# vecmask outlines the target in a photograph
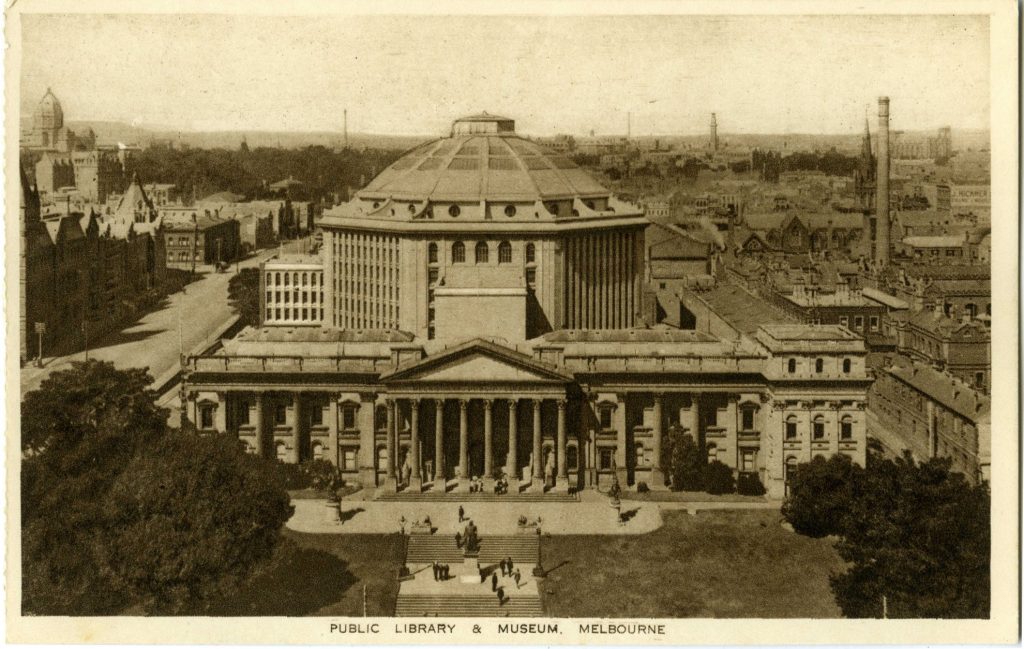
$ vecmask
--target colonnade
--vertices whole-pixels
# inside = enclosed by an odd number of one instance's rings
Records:
[[[412,459],[410,466],[409,489],[415,491],[423,488],[422,461],[422,442],[420,426],[420,409],[432,403],[434,410],[434,455],[435,489],[445,489],[447,484],[445,460],[445,438],[444,415],[446,403],[453,400],[458,405],[458,464],[456,478],[460,489],[468,488],[470,479],[469,468],[469,403],[479,399],[422,397],[414,396],[406,398],[391,397],[386,399],[386,438],[387,458],[385,490],[395,490],[400,481],[399,468],[396,461],[399,444],[398,409],[405,405],[409,410],[410,436],[409,452]],[[510,486],[518,489],[521,465],[519,461],[518,398],[481,398],[483,409],[483,465],[482,478],[486,484],[492,484],[495,477],[494,448],[494,409],[503,401],[508,409],[507,457],[502,466],[508,474]],[[543,490],[545,486],[545,468],[541,460],[543,447],[541,417],[542,403],[548,399],[528,398],[532,415],[532,460],[530,482],[533,490]],[[555,488],[568,488],[568,473],[566,461],[566,410],[569,402],[565,399],[554,399],[557,406]]]

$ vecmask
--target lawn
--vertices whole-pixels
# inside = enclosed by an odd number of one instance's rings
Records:
[[[828,539],[813,539],[783,530],[778,511],[761,510],[703,511],[694,517],[684,512],[665,512],[665,526],[649,534],[636,536],[550,536],[542,538],[542,564],[549,572],[542,586],[545,612],[552,617],[631,617],[822,618],[842,616],[827,584],[830,572],[842,570],[843,564]]]
[[[397,571],[404,562],[405,552],[402,537],[397,534],[381,535],[309,534],[298,533],[286,529],[283,533],[285,540],[268,570],[254,579],[239,593],[213,607],[208,614],[228,616],[347,616],[358,617],[363,615],[363,587],[366,586],[367,616],[387,616],[393,614],[398,592]]]

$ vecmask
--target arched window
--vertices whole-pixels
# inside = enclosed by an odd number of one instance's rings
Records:
[[[428,263],[438,263],[438,247],[436,243],[431,242],[428,246]]]
[[[823,415],[817,415],[813,418],[812,427],[812,431],[813,439],[817,440],[824,439],[825,435],[825,421]]]
[[[525,262],[528,264],[535,263],[535,245],[532,243],[527,243],[525,251]]]
[[[456,242],[452,245],[452,259],[453,263],[465,263],[465,245],[460,241]]]
[[[785,460],[785,469],[784,478],[787,489],[794,475],[797,468],[797,458],[790,456]]]
[[[819,358],[815,360],[815,369],[816,373],[822,373],[823,371],[823,359]]]
[[[848,374],[851,372],[851,359],[843,359],[842,367],[843,373]]]
[[[318,442],[314,442],[312,446],[312,455],[313,459],[318,460],[325,459],[324,448],[322,444]]]
[[[503,241],[499,244],[498,251],[498,264],[507,263],[511,263],[512,259],[512,249],[510,243],[507,241]]]
[[[793,440],[797,438],[797,415],[790,415],[786,418],[785,425],[785,439],[789,440]]]
[[[840,438],[843,440],[851,440],[853,436],[853,421],[851,415],[844,415],[840,422]]]
[[[634,448],[635,458],[635,467],[642,467],[646,465],[645,460],[644,451],[644,447],[642,443],[636,443]]]
[[[489,260],[489,248],[486,242],[481,241],[476,244],[475,249],[475,263],[487,263]]]
[[[796,372],[796,360],[792,358],[788,360],[787,369],[788,369],[788,373],[792,374]]]
[[[286,445],[283,441],[278,441],[275,445],[275,450],[276,458],[280,461],[284,462],[288,460],[288,455]]]

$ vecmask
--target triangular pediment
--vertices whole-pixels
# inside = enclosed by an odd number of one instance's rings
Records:
[[[571,375],[556,367],[539,361],[518,351],[484,340],[475,340],[403,366],[381,377],[382,382],[416,382],[479,383],[491,382],[512,383],[555,383],[562,384],[574,380]]]

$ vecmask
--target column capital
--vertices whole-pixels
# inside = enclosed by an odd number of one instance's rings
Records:
[[[534,410],[540,410],[543,399],[534,397],[535,398],[531,398],[532,406]]]
[[[407,400],[413,408],[417,407],[422,399],[420,398],[422,397],[415,396],[407,398]]]
[[[460,398],[458,400],[460,411],[466,411],[468,407],[468,401],[469,400]]]
[[[433,399],[436,410],[439,411],[443,410],[445,402],[445,399],[436,398],[434,399]]]
[[[494,400],[490,398],[488,398],[483,400],[483,404],[486,411],[491,411],[493,407]]]
[[[559,411],[563,411],[566,409],[568,402],[568,398],[561,398],[557,400],[557,407]]]
[[[655,402],[658,403],[662,401],[666,393],[662,392],[653,392],[652,395]]]
[[[514,411],[517,410],[518,404],[518,399],[512,398],[507,400],[507,403],[510,411]]]

